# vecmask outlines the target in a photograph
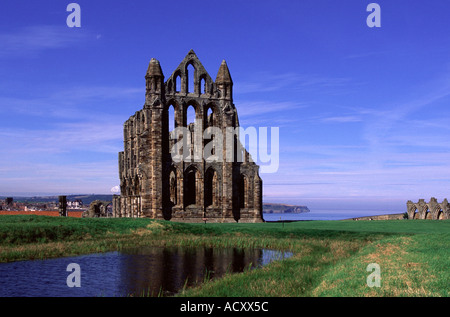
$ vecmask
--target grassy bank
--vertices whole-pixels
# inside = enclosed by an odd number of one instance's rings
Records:
[[[239,224],[187,224],[146,219],[84,219],[29,216],[0,216],[0,262],[67,256],[97,252],[104,252],[142,245],[167,246],[259,247],[293,251],[295,256],[271,264],[261,269],[248,271],[238,274],[229,274],[222,278],[210,281],[196,288],[186,290],[178,296],[448,296],[450,253],[448,246],[450,241],[450,221],[405,221],[401,220],[381,221],[316,221],[285,223]],[[368,263],[379,263],[381,270],[381,287],[368,287],[365,280],[369,274],[366,270]]]

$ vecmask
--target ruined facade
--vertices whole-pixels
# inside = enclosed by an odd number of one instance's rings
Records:
[[[113,213],[115,217],[143,217],[190,222],[262,222],[262,181],[259,175],[259,166],[254,163],[249,154],[241,144],[236,133],[231,140],[222,140],[222,136],[229,135],[229,131],[236,131],[239,126],[238,114],[233,101],[233,83],[225,60],[221,64],[214,82],[192,49],[166,81],[160,63],[155,59],[151,59],[146,75],[146,94],[143,109],[138,111],[124,123],[124,151],[119,153],[120,196],[113,196]],[[195,111],[195,118],[190,123],[187,115]],[[212,130],[220,133],[204,133]],[[180,129],[188,133],[177,133]],[[177,148],[182,143],[182,151]]]
[[[418,203],[413,203],[410,199],[407,203],[407,207],[408,219],[450,219],[450,205],[447,199],[444,199],[442,203],[438,203],[437,198],[432,197],[427,204],[424,199],[419,199]]]

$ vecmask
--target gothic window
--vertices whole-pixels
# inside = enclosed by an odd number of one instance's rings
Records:
[[[195,69],[193,65],[191,64],[189,64],[186,69],[187,71],[186,77],[187,81],[187,88],[188,88],[187,92],[192,93],[196,92],[195,91]]]
[[[197,190],[197,186],[196,181],[197,183],[197,176],[196,174],[197,172],[195,168],[191,168],[186,171],[185,178],[185,183],[184,198],[185,206],[194,205],[196,205]]]
[[[200,92],[201,94],[205,94],[207,90],[206,87],[206,81],[204,77],[202,77],[200,81]]]
[[[239,192],[239,207],[242,208],[247,208],[248,185],[248,181],[245,175],[241,175],[240,179],[239,180],[239,184],[238,188]]]
[[[181,90],[181,77],[179,74],[174,77],[176,77],[175,80],[175,92],[180,92]]]
[[[216,171],[212,168],[209,168],[205,176],[205,190],[204,188],[205,196],[205,207],[214,206],[218,206],[219,192],[218,176]]]
[[[186,113],[186,126],[188,127],[190,123],[195,123],[196,116],[196,112],[194,106],[190,105],[191,106],[188,106]]]
[[[206,115],[205,128],[210,127],[217,126],[216,117],[213,110],[213,106],[208,106],[207,110],[206,111]],[[206,147],[207,144],[212,144],[209,146],[213,146],[211,150],[211,155],[215,155],[216,154],[216,150],[215,146],[212,142],[216,136],[214,135],[214,131],[211,131],[211,133],[210,137],[204,139],[204,143]]]
[[[169,132],[171,132],[175,127],[175,113],[174,106],[172,105],[170,105],[168,109],[168,124]]]
[[[174,170],[173,169],[170,173],[169,179],[170,191],[170,201],[172,205],[173,206],[177,205],[177,198],[178,200],[177,193],[177,179],[176,174]]]
[[[206,125],[210,126],[214,126],[215,124],[214,119],[214,115],[213,110],[210,106],[207,111],[207,120],[208,124]]]

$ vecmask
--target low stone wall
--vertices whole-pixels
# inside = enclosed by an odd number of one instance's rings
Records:
[[[405,219],[405,214],[403,213],[399,213],[397,214],[392,214],[380,215],[370,216],[358,217],[347,219],[345,220],[353,220],[357,221],[362,220],[386,220],[401,220]]]

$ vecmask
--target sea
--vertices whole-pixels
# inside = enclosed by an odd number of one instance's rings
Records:
[[[305,213],[287,213],[283,214],[271,213],[263,213],[263,217],[265,221],[296,221],[327,220],[342,220],[349,219],[357,217],[374,216],[380,215],[400,213],[402,211],[394,211],[390,212],[377,210],[340,210],[314,209],[309,212]]]

